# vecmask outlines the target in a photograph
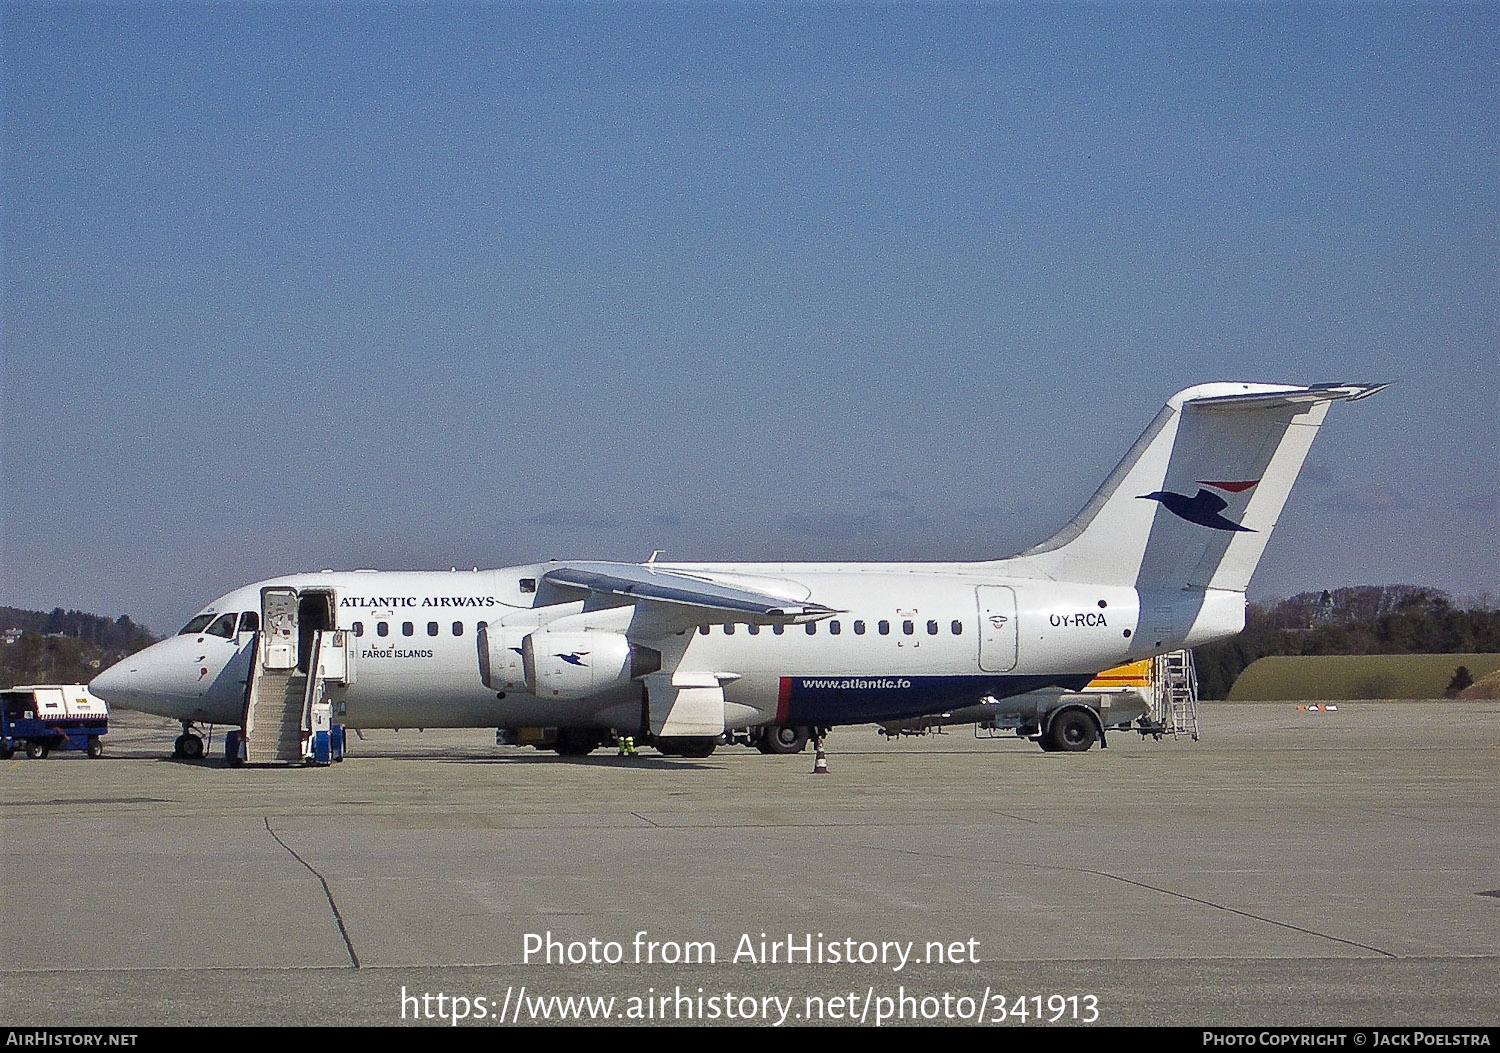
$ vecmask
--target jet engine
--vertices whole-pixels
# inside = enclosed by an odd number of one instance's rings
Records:
[[[581,699],[661,669],[661,654],[653,649],[631,643],[624,634],[605,631],[550,632],[543,628],[528,634],[522,643],[522,659],[525,682],[529,691],[540,698]]]

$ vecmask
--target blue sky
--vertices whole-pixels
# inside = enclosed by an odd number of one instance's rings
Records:
[[[1200,380],[1394,381],[1378,399],[1334,409],[1252,587],[1253,597],[1357,583],[1431,583],[1462,596],[1498,591],[1500,301],[1500,8],[1493,5],[63,4],[3,2],[3,413],[0,417],[0,604],[127,614],[166,632],[227,588],[279,573],[322,568],[492,566],[552,557],[723,559],[946,559],[1006,555],[1054,532],[1086,498],[1172,391]]]

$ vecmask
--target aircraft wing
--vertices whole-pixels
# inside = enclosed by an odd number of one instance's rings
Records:
[[[712,616],[697,620],[718,621],[786,620],[796,622],[814,621],[838,613],[834,609],[806,600],[798,600],[739,584],[728,584],[679,570],[659,568],[652,565],[603,562],[576,562],[553,565],[543,575],[544,581],[554,586],[585,590],[600,595],[620,597],[630,601],[649,601],[691,608]],[[793,591],[795,587],[786,582],[786,591]]]

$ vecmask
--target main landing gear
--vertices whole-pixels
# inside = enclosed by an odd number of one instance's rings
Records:
[[[764,754],[789,755],[802,752],[812,736],[812,729],[805,726],[777,725],[766,726],[755,743],[757,749]]]
[[[679,756],[691,759],[703,759],[712,755],[718,743],[716,737],[707,736],[656,737],[653,744],[658,751],[667,756]]]

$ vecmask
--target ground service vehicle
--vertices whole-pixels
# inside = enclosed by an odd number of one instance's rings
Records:
[[[0,692],[0,759],[10,759],[19,749],[32,758],[46,757],[53,750],[80,750],[95,758],[103,754],[102,738],[108,731],[108,706],[84,685],[24,685]]]

